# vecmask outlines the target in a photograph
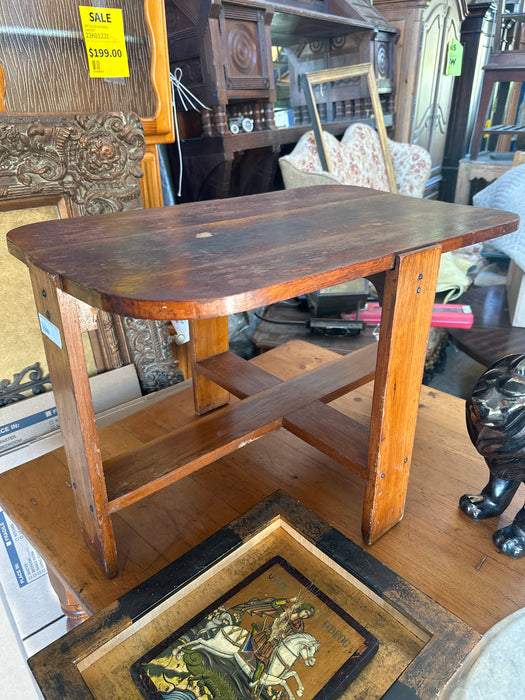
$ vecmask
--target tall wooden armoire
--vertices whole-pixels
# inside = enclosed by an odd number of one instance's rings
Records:
[[[278,2],[259,0],[214,0],[198,3],[193,0],[165,0],[171,72],[210,109],[183,111],[180,102],[178,115],[183,163],[183,202],[261,192],[275,187],[277,156],[291,149],[310,124],[306,103],[299,85],[299,77],[304,72],[368,62],[373,64],[387,125],[393,123],[394,87],[394,48],[397,32],[367,0],[285,0]],[[341,134],[351,121],[371,117],[371,106],[365,79],[360,78],[317,88],[316,97],[324,129]],[[172,148],[172,165],[178,171],[177,151]]]
[[[425,197],[437,197],[441,179],[441,170],[444,153],[455,77],[445,74],[448,48],[452,38],[460,39],[461,24],[467,13],[467,0],[375,0],[374,5],[392,25],[399,30],[396,61],[396,81],[397,85],[395,106],[396,122],[394,140],[416,143],[429,151],[432,159],[432,170]]]

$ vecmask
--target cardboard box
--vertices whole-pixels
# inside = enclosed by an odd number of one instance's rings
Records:
[[[0,408],[0,473],[60,447],[63,443],[52,392],[46,393]],[[101,428],[114,422],[168,396],[191,386],[191,380],[187,380],[146,395],[142,396],[134,365],[128,365],[90,378],[90,382],[97,426]]]
[[[44,452],[36,450],[37,446],[43,447],[47,444],[45,438],[50,435],[60,439],[48,444],[51,450],[61,445],[61,437],[53,392],[49,391],[0,408],[0,472],[22,463]],[[142,396],[134,365],[126,366],[90,377],[90,384],[95,412],[97,416],[117,407],[124,405]],[[27,446],[31,446],[31,455],[27,451]]]
[[[509,316],[510,322],[512,326],[521,327],[525,327],[525,282],[524,271],[511,259],[506,281]]]

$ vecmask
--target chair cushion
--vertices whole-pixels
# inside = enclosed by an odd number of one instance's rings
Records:
[[[378,136],[374,129],[363,123],[356,123],[347,128],[340,142],[350,150],[352,160],[356,162],[359,166],[362,177],[366,182],[363,186],[385,191],[391,191],[380,141]],[[362,184],[356,182],[351,184]]]
[[[423,197],[425,187],[430,175],[431,169],[431,158],[429,153],[423,148],[415,144],[402,143],[388,140],[398,192],[400,194],[417,197]]]
[[[373,128],[364,123],[356,123],[348,126],[340,142],[330,132],[322,132],[332,175],[342,184],[355,185],[385,191],[390,191],[387,174],[379,137]],[[420,146],[395,142],[389,139],[388,143],[392,159],[398,192],[409,196],[422,197],[430,174],[431,160],[427,151]],[[306,173],[323,173],[313,130],[303,135],[287,158],[300,170]]]
[[[388,191],[389,187],[385,168],[380,149],[378,155],[372,156],[372,162],[367,152],[367,146],[361,139],[348,145],[341,142],[328,132],[323,132],[326,150],[332,174],[336,177],[341,184],[359,186]],[[296,167],[305,172],[323,172],[313,131],[309,131],[302,136],[289,156]]]
[[[431,166],[431,158],[429,153],[423,148],[415,144],[401,143],[387,139],[393,166],[396,183],[399,194],[417,197],[422,197],[430,174]],[[354,123],[347,128],[342,138],[342,144],[352,144],[356,151],[362,154],[369,153],[373,163],[377,163],[378,159],[383,160],[381,145],[377,132],[365,123]],[[388,183],[385,167],[384,177]],[[358,148],[361,142],[363,148]],[[376,189],[388,189],[382,187]]]

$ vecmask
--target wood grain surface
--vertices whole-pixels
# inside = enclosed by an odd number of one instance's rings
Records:
[[[135,112],[142,117],[153,117],[156,107],[156,99],[153,85],[143,77],[150,74],[152,51],[149,31],[145,17],[143,0],[134,0],[125,3],[123,10],[124,27],[127,38],[126,46],[132,79],[120,80],[89,79],[86,51],[78,7],[83,3],[66,0],[23,0],[19,2],[2,3],[0,18],[5,32],[2,36],[2,60],[4,67],[6,86],[5,104],[8,112],[41,112],[56,113],[105,111],[111,108]],[[107,0],[103,6],[109,8],[122,7],[122,3],[115,0]]]
[[[106,215],[83,220],[33,224],[13,230],[8,235],[8,247],[15,256],[58,276],[63,290],[97,308],[134,318],[187,319],[223,316],[258,307],[342,282],[393,269],[397,254],[439,244],[444,252],[516,230],[520,218],[512,213],[400,196],[364,188],[337,186],[323,186],[206,202]]]
[[[494,530],[510,523],[523,500],[519,496],[502,517],[477,523],[467,518],[457,506],[460,495],[483,487],[489,472],[470,442],[465,425],[463,401],[423,386],[419,402],[416,435],[404,519],[373,545],[363,545],[361,538],[361,506],[366,483],[356,474],[284,430],[268,435],[112,516],[118,548],[118,576],[108,580],[84,547],[63,448],[0,475],[0,502],[66,587],[90,614],[102,609],[280,487],[284,489],[363,548],[481,633],[525,604],[525,560],[513,560],[498,553],[490,538]],[[194,417],[191,387],[180,387],[172,396],[99,431],[103,456],[107,460],[202,418]],[[335,359],[332,352],[297,341],[259,356],[250,362],[284,380],[304,370]],[[332,406],[366,427],[369,417],[373,389],[368,385],[334,402]]]

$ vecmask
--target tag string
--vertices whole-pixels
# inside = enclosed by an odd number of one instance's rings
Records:
[[[182,69],[177,67],[174,73],[170,73],[170,77],[172,100],[178,153],[179,161],[179,186],[177,196],[181,196],[182,181],[183,173],[183,161],[177,117],[176,97],[178,96],[185,112],[191,109],[199,111],[199,106],[209,111],[209,108],[205,105],[187,88],[182,84]]]

